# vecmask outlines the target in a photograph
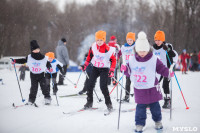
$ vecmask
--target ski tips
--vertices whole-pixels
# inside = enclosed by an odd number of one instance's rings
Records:
[[[188,108],[190,107],[186,107],[186,110],[190,109]]]

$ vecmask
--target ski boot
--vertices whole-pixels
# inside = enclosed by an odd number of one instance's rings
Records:
[[[77,94],[81,95],[85,93],[87,91],[83,90],[81,91]]]
[[[144,131],[142,130],[144,126],[140,125],[136,125],[136,127],[135,132],[138,133],[142,133]]]
[[[113,109],[113,108],[112,104],[107,104],[107,107],[108,111],[112,111]]]
[[[29,101],[30,102],[28,102],[24,105],[33,105],[34,103]]]
[[[53,91],[53,95],[56,95],[57,93],[57,91]]]
[[[155,123],[155,129],[158,130],[163,129],[162,122],[160,121],[156,122]]]
[[[85,111],[86,110],[92,108],[93,104],[93,102],[88,102],[87,100],[87,102],[84,106]]]
[[[51,103],[51,99],[52,101],[51,97],[43,99],[45,100],[45,105],[50,105]]]
[[[125,98],[121,101],[129,103],[129,96],[125,96]]]
[[[164,105],[161,107],[165,109],[170,109],[171,105],[170,101],[171,103],[171,99],[169,98],[164,98]]]

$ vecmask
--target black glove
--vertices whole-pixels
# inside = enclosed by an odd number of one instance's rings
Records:
[[[168,47],[164,44],[163,43],[163,48],[165,51],[168,50]]]
[[[63,77],[65,74],[63,69],[62,69],[60,69],[60,71]]]

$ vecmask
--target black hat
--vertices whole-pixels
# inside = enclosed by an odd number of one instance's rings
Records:
[[[68,41],[64,38],[61,39],[61,40],[63,43]]]
[[[34,49],[40,48],[36,40],[32,40],[30,43],[31,51],[36,50]]]

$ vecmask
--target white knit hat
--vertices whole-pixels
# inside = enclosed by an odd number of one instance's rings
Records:
[[[138,33],[138,38],[135,43],[135,48],[136,52],[141,51],[149,51],[150,49],[150,45],[147,39],[145,32],[142,31]]]

